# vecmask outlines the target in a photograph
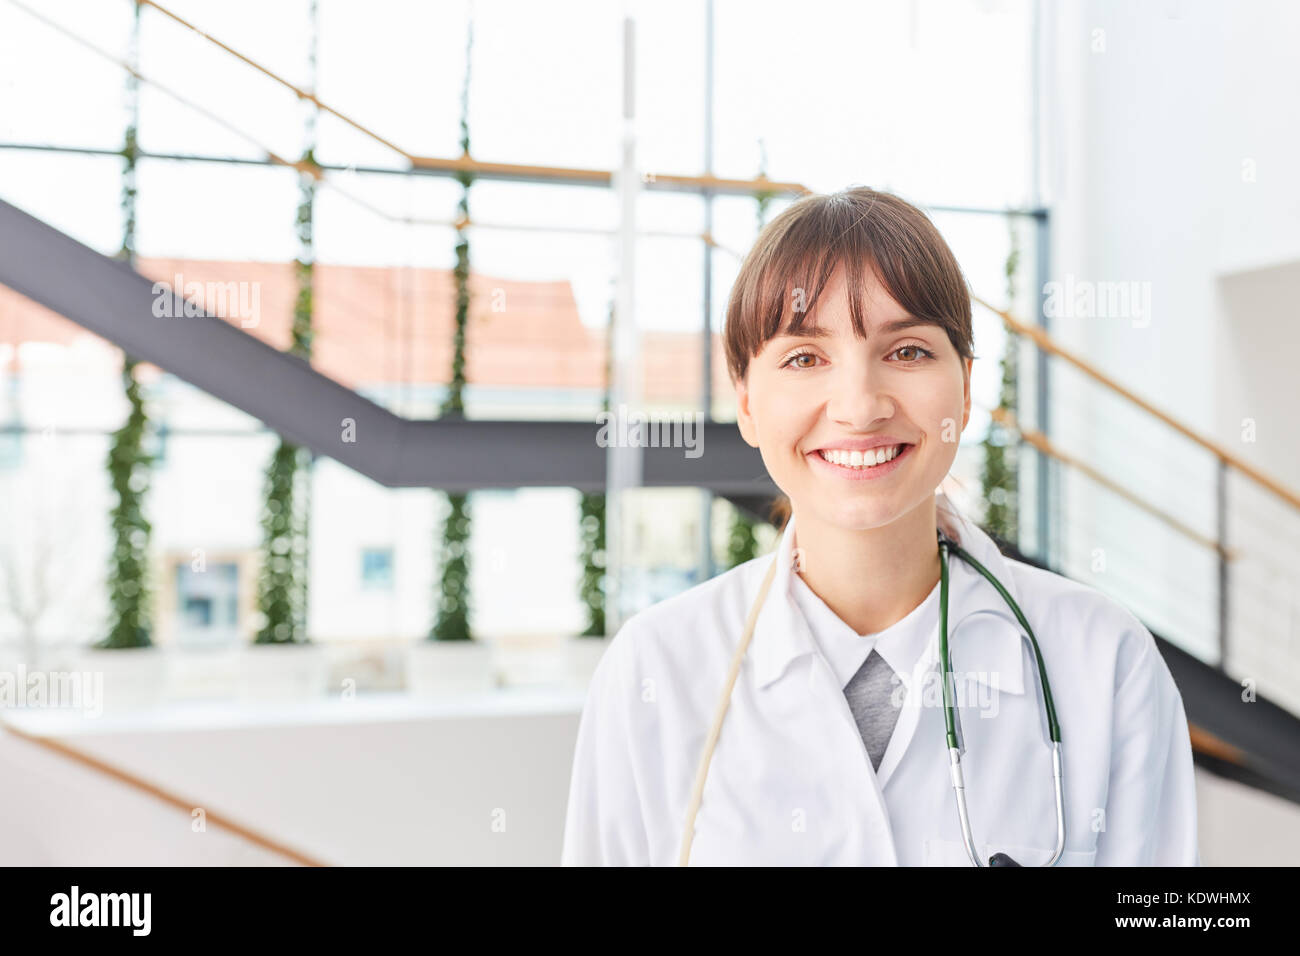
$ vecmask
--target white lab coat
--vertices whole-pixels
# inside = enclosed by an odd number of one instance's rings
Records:
[[[938,655],[938,626],[911,675],[901,675],[908,693],[878,771],[874,771],[844,694],[789,593],[795,521],[789,520],[774,560],[780,562],[737,680],[703,791],[690,858],[691,865],[969,865],[950,779]],[[999,579],[1020,605],[1041,646],[1061,729],[1066,843],[1058,865],[1200,865],[1192,753],[1182,699],[1149,631],[1123,606],[1091,587],[1003,557],[990,539],[939,493],[940,526]],[[773,555],[750,561],[630,617],[611,642],[592,677],[577,736],[561,861],[565,865],[671,865],[677,862],[695,771],[750,607]],[[983,859],[1000,850],[1026,866],[1047,861],[1057,842],[1051,750],[1031,645],[997,591],[961,558],[950,557],[949,644],[962,703],[963,767],[971,826]]]

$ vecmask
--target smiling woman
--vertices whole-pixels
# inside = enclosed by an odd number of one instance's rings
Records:
[[[812,196],[795,203],[765,229],[742,266],[729,303],[724,341],[737,401],[737,423],[746,442],[759,449],[770,476],[801,515],[802,544],[822,554],[844,557],[809,569],[805,579],[832,610],[861,633],[874,633],[902,617],[931,591],[939,573],[934,547],[934,493],[950,469],[970,413],[971,307],[965,280],[946,242],[923,212],[897,197],[864,187],[826,196]],[[861,563],[864,552],[884,562],[877,593],[864,593],[854,582],[873,569]],[[863,551],[866,538],[877,544]]]
[[[961,370],[969,399],[969,360],[974,359],[970,295],[959,265],[943,237],[922,211],[896,196],[860,186],[834,194],[808,196],[786,209],[767,226],[742,265],[728,303],[725,344],[729,373],[742,406],[738,417],[746,418],[750,363],[762,355],[765,372],[773,359],[780,370],[813,370],[826,366],[826,340],[893,336],[899,339],[894,353],[906,353],[896,364],[913,368],[937,363]],[[833,451],[865,451],[879,444],[897,444],[904,453],[915,440],[875,437],[842,441],[822,457],[840,466],[854,464],[833,457]],[[789,491],[774,508],[774,519],[783,527],[790,513]],[[960,429],[950,424],[946,438],[954,455]],[[897,469],[893,468],[842,477],[881,478]],[[750,444],[762,448],[762,443],[745,435]],[[774,473],[773,478],[784,491],[786,487]]]
[[[1002,556],[994,542],[939,493],[971,413],[972,313],[965,280],[946,242],[921,211],[892,195],[858,188],[799,200],[763,229],[732,290],[724,336],[741,431],[791,505],[775,555],[754,559],[630,617],[615,636],[594,674],[579,728],[562,860],[567,863],[835,865],[1192,865],[1198,862],[1191,748],[1181,698],[1149,632],[1125,609],[1095,589]],[[935,700],[936,677],[943,688],[979,683],[979,702]]]

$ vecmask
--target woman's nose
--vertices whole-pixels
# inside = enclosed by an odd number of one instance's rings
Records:
[[[877,420],[893,418],[896,409],[896,402],[885,386],[883,377],[869,370],[858,370],[851,372],[845,372],[835,384],[827,409],[828,415],[835,423],[857,430],[868,430]]]

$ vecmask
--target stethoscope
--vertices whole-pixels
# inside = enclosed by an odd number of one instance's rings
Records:
[[[1054,854],[1043,866],[1053,866],[1064,851],[1065,837],[1060,730],[1043,658],[1032,629],[1015,601],[990,571],[940,529],[937,533],[941,566],[940,589],[940,655],[943,665],[943,686],[950,771],[966,850],[973,866],[1021,866],[1005,853],[994,853],[986,864],[980,862],[969,819],[961,763],[963,748],[959,743],[956,729],[957,718],[948,635],[948,554],[955,553],[986,578],[1000,594],[1028,636],[1036,657],[1051,742],[1056,809],[1057,842]],[[698,768],[687,816],[678,862],[679,867],[688,864],[697,816],[709,767],[746,649],[753,635],[759,613],[775,575],[778,557],[770,566],[748,615],[743,635],[731,661],[725,688],[715,715]]]

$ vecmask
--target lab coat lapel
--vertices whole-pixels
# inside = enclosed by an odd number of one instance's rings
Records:
[[[791,576],[800,557],[795,548],[794,519],[791,515],[783,532],[774,557],[777,567],[767,598],[762,605],[748,653],[753,660],[756,684],[762,689],[778,678],[795,659],[814,650],[814,644],[806,623],[793,600],[791,592]],[[756,599],[760,585],[769,568],[767,561],[759,561],[751,578],[746,595],[746,607],[751,606]]]
[[[836,772],[842,773],[861,815],[851,833],[876,834],[880,837],[864,837],[851,848],[847,861],[857,865],[898,866],[898,859],[889,824],[888,811],[881,786],[875,776],[844,696],[836,693],[834,676],[824,662],[815,659],[806,679],[784,689],[814,695],[809,713],[817,720],[824,715],[830,722],[825,734],[819,733],[807,745],[821,748],[843,746],[849,759],[835,761]],[[790,516],[775,555],[777,567],[769,592],[756,621],[755,630],[748,653],[754,666],[754,679],[760,695],[782,691],[777,682],[800,657],[817,655],[814,640],[791,592],[791,577],[801,559],[796,549],[794,517]],[[748,605],[752,605],[769,564],[758,561],[747,594]],[[820,676],[827,682],[819,686],[816,682]]]
[[[1023,693],[1022,630],[999,593],[983,576],[954,555],[949,562],[950,576],[948,625],[954,672],[966,661],[974,678],[1010,693]],[[748,654],[753,657],[755,680],[763,688],[779,677],[796,658],[814,652],[815,644],[791,592],[791,575],[800,558],[796,546],[794,515],[790,516],[773,558],[778,564],[768,597],[761,608]],[[936,497],[939,526],[990,571],[1020,604],[1009,567],[990,537],[961,514],[942,491]],[[746,607],[752,605],[769,564],[759,560],[750,576],[746,590]],[[938,636],[936,627],[926,652],[938,666]],[[954,644],[959,631],[970,653],[963,655]],[[973,669],[976,662],[986,665],[982,671]]]
[[[977,571],[955,556],[949,559],[948,631],[954,678],[959,693],[980,682],[995,693],[1023,693],[1024,674],[1022,637],[1018,623],[996,589]],[[942,707],[941,663],[939,657],[938,625],[937,621],[926,650],[905,680],[907,690],[899,718],[876,774],[880,787],[885,786],[907,752],[924,712]],[[938,522],[945,532],[989,570],[1019,603],[1007,564],[990,537],[962,515],[942,491],[936,495]],[[934,740],[920,742],[946,754],[941,735]]]
[[[937,622],[925,652],[905,680],[907,689],[902,710],[879,769],[873,771],[845,700],[838,700],[824,711],[835,718],[828,746],[841,739],[857,741],[860,759],[843,763],[844,779],[857,795],[864,832],[885,833],[887,838],[864,841],[860,849],[862,865],[898,865],[897,850],[892,837],[884,788],[907,755],[923,715],[938,714],[937,720],[926,720],[927,735],[935,727],[934,739],[923,741],[928,757],[948,763],[942,733],[942,699],[939,681],[938,629]],[[949,558],[949,639],[955,677],[960,680],[965,666],[975,680],[1003,693],[1023,693],[1023,651],[1020,627],[994,587],[958,557]],[[748,654],[758,695],[777,691],[775,684],[801,656],[815,655],[815,642],[791,594],[791,576],[800,557],[795,546],[795,519],[791,515],[773,558],[777,563],[772,585],[757,618]],[[948,534],[998,578],[1019,604],[1008,566],[990,537],[959,513],[943,493],[937,494],[938,523]],[[749,575],[746,588],[746,609],[752,605],[770,565],[760,560]],[[810,682],[819,671],[814,667],[809,670]]]

